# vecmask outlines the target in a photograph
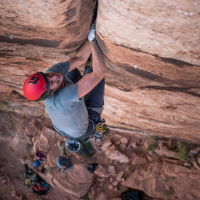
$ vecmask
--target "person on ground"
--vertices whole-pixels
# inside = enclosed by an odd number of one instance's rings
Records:
[[[58,133],[67,138],[82,141],[86,140],[94,127],[94,126],[100,122],[104,103],[104,92],[106,68],[103,55],[102,54],[95,39],[95,30],[94,27],[89,31],[88,40],[78,51],[75,57],[74,57],[67,62],[62,62],[54,65],[45,72],[38,72],[31,75],[25,80],[23,87],[25,97],[29,100],[44,100],[45,107],[52,122],[53,126]],[[92,59],[92,68],[88,67],[83,77],[77,68],[85,63],[91,55]]]

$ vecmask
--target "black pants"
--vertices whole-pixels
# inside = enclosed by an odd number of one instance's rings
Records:
[[[101,113],[103,109],[104,101],[104,93],[105,83],[105,79],[104,79],[98,83],[96,87],[89,92],[84,98],[85,102],[88,112],[89,117],[89,121],[92,121],[95,125],[100,122],[101,118]],[[67,74],[70,80],[74,83],[77,83],[82,77],[79,70],[77,69],[75,69]],[[92,67],[91,70],[92,72]]]

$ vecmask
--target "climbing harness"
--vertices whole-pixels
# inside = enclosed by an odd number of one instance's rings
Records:
[[[92,129],[89,129],[89,133],[87,133],[86,137],[82,137],[85,138],[80,140],[78,139],[65,139],[65,145],[66,149],[70,151],[71,152],[83,152],[85,150],[91,149],[93,148],[91,143],[89,141],[90,138],[94,138],[95,140],[95,142],[99,142],[103,140],[103,137],[109,133],[109,129],[106,124],[104,119],[102,119],[96,126],[92,126]]]

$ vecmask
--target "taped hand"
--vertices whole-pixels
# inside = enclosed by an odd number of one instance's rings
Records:
[[[93,41],[95,38],[96,33],[95,26],[96,25],[92,24],[88,35],[88,39],[89,41]]]

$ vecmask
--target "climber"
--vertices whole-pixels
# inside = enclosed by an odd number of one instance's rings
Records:
[[[24,81],[23,89],[25,97],[29,100],[44,100],[45,106],[53,125],[53,126],[58,133],[65,137],[79,141],[84,141],[87,139],[94,128],[101,120],[101,113],[103,109],[104,102],[103,98],[104,96],[105,78],[104,80],[106,69],[103,56],[95,39],[95,29],[93,24],[88,35],[89,42],[86,42],[78,51],[75,57],[74,57],[67,62],[58,63],[49,68],[45,73],[38,72],[31,75]],[[92,68],[87,67],[84,75],[83,78],[77,68],[86,62],[90,56],[92,54]]]

